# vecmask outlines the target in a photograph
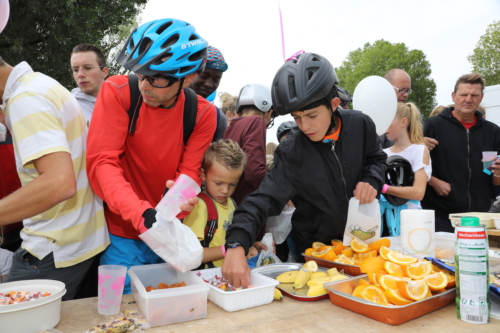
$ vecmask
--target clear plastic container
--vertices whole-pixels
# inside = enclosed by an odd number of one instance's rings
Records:
[[[276,280],[251,271],[251,288],[235,291],[227,292],[210,285],[200,279],[204,283],[210,288],[208,295],[209,300],[223,309],[229,312],[241,310],[267,304],[272,303],[274,296],[274,287],[280,283]],[[201,278],[208,279],[212,278],[216,275],[221,276],[221,268],[213,268],[198,271]]]
[[[128,273],[131,280],[132,294],[141,312],[151,326],[151,327],[171,324],[204,318],[207,316],[207,297],[209,289],[207,284],[197,277],[194,272],[181,273],[177,271],[167,264],[157,264],[153,265],[134,266],[129,269]],[[159,283],[171,284],[183,282],[187,283],[185,287],[166,289],[154,290],[147,292],[145,288],[149,286],[157,287]]]
[[[461,217],[478,217],[480,220],[480,224],[485,226],[487,229],[490,228],[494,228],[494,223],[493,218],[496,217],[500,217],[500,214],[496,213],[484,213],[474,212],[470,212],[468,213],[457,213],[451,214],[450,213],[449,218],[451,221],[452,226],[455,227],[460,225]]]

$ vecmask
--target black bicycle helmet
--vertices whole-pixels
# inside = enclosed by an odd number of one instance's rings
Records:
[[[352,96],[350,95],[348,91],[341,87],[337,86],[337,90],[338,96],[341,101],[341,106],[343,107],[347,106],[348,103],[353,101]]]
[[[278,71],[275,76],[271,87],[273,106],[275,112],[279,115],[285,115],[295,111],[303,110],[311,104],[327,97],[331,92],[334,85],[338,84],[338,78],[332,65],[327,59],[320,55],[313,53],[303,53],[287,61]]]
[[[286,134],[290,132],[293,128],[297,128],[296,122],[294,121],[286,121],[281,124],[280,125],[277,130],[277,138],[278,142],[281,142],[281,138]]]
[[[411,165],[409,161],[401,156],[397,155],[393,155],[387,159],[387,168],[385,176],[385,183],[391,186],[396,186],[400,187],[405,186],[412,186],[414,182],[414,173]],[[393,196],[386,193],[387,194],[383,194],[388,202],[395,206],[399,206],[405,204],[410,200]]]
[[[188,23],[181,20],[167,18],[169,19],[161,19],[145,23],[133,30],[122,50],[118,54],[116,58],[117,62],[126,69],[142,75],[151,76],[159,74],[165,74],[180,79],[190,74],[203,72],[205,67],[208,53],[208,43],[196,33],[195,28]]]

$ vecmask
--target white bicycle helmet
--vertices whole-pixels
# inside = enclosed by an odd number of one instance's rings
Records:
[[[271,92],[270,88],[260,84],[254,83],[245,86],[241,89],[236,105],[236,110],[239,115],[243,107],[248,106],[255,106],[259,110],[263,112],[269,112],[272,107],[272,103]]]

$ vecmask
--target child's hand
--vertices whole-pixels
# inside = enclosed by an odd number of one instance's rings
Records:
[[[268,250],[268,247],[265,245],[260,241],[256,241],[253,246],[254,247],[260,252],[260,251],[264,250]],[[274,240],[273,241],[272,245],[273,247],[273,253],[276,254],[276,244]]]
[[[189,199],[188,198],[188,203],[186,204],[183,203],[179,206],[182,211],[191,212],[194,208],[194,206],[198,203],[199,199],[198,197],[194,197]],[[174,181],[172,180],[168,180],[166,183],[166,187],[169,189],[174,185]]]
[[[252,258],[258,255],[259,253],[257,249],[253,246],[249,248],[248,255],[246,257],[247,260]]]

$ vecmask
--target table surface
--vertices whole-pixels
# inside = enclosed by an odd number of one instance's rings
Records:
[[[393,326],[382,323],[333,305],[329,300],[323,300],[312,302],[303,302],[284,297],[283,301],[274,301],[269,304],[249,309],[233,312],[227,312],[208,301],[207,318],[182,323],[156,327],[146,330],[147,333],[154,333],[158,332],[175,333],[201,332],[206,333],[237,332],[298,332],[331,332],[335,330],[350,332],[409,332],[416,331],[429,333],[436,332],[496,332],[500,332],[500,320],[492,319],[489,324],[483,325],[470,324],[457,319],[454,303],[443,308],[398,326]],[[107,322],[120,316],[105,316],[97,313],[97,298],[87,298],[85,299],[62,302],[61,322],[55,328],[65,333],[77,332],[81,333],[95,325]],[[137,310],[137,305],[133,302],[132,295],[124,295],[121,310]]]

